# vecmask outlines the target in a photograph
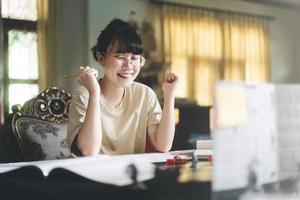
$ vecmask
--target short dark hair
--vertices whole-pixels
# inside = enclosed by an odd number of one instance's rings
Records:
[[[143,53],[143,47],[142,42],[140,37],[134,28],[128,23],[119,19],[113,19],[100,34],[97,39],[97,42],[95,46],[91,49],[93,53],[94,58],[97,60],[96,53],[98,52],[103,54],[107,53],[107,51],[111,44],[118,44],[118,48],[117,52],[120,53],[131,53],[135,54],[140,55]]]

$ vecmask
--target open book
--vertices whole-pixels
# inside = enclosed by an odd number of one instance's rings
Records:
[[[46,177],[51,176],[51,172],[56,169],[61,168],[72,172],[93,181],[109,184],[121,186],[128,185],[132,183],[128,170],[128,166],[133,164],[136,168],[138,172],[137,177],[137,181],[144,181],[155,177],[155,163],[160,163],[164,162],[168,159],[173,158],[176,154],[187,158],[190,153],[195,150],[191,150],[187,151],[175,151],[168,153],[150,153],[144,154],[122,155],[118,156],[100,155],[92,157],[86,157],[72,158],[60,160],[35,161],[31,162],[24,162],[14,163],[0,164],[0,173],[4,173],[24,167],[29,166],[33,166],[41,170],[42,174]],[[196,150],[196,155],[203,156],[211,154],[211,152],[206,151],[202,151]]]

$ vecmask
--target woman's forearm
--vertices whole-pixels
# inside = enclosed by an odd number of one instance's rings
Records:
[[[100,94],[96,93],[97,94],[90,94],[89,97],[85,120],[78,134],[76,142],[77,146],[81,152],[84,156],[88,156],[97,155],[99,152],[101,146],[102,138],[101,116],[100,103]]]
[[[154,138],[152,138],[152,142],[153,142],[155,147],[158,151],[165,152],[169,151],[171,149],[175,131],[174,107],[175,98],[174,97],[164,98],[164,103],[163,108],[161,121],[158,127],[158,131],[154,134]]]

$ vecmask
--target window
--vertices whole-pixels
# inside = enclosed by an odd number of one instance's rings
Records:
[[[161,11],[161,19],[163,30],[163,53],[165,61],[170,67],[171,70],[180,76],[181,82],[176,95],[177,97],[186,98],[196,101],[200,105],[207,106],[212,105],[214,85],[218,80],[243,80],[249,82],[265,82],[269,81],[270,56],[269,43],[269,19],[262,16],[244,15],[237,13],[224,12],[207,9],[170,5],[164,5]]]
[[[4,99],[5,113],[10,112],[12,105],[18,104],[22,104],[27,100],[38,94],[39,90],[38,81],[39,76],[38,67],[37,36],[37,0],[1,0],[1,14],[3,23],[4,35]]]

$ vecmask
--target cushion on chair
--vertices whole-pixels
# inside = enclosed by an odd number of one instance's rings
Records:
[[[67,124],[65,123],[58,124],[31,118],[22,117],[22,118],[17,119],[16,124],[16,131],[22,142],[22,145],[27,147],[23,149],[25,150],[26,155],[30,155],[29,160],[41,160],[62,159],[70,156],[70,151],[67,144],[66,139],[65,141],[67,130]]]

